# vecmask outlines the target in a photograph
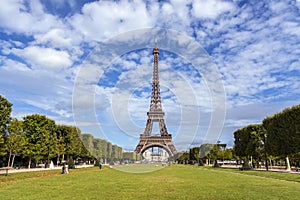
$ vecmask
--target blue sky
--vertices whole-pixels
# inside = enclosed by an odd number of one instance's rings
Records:
[[[11,0],[1,2],[0,14],[0,94],[13,103],[13,117],[20,118],[35,113],[45,114],[60,124],[78,125],[84,133],[92,133],[96,137],[104,138],[128,150],[134,149],[146,123],[150,97],[152,69],[152,58],[151,49],[156,41],[161,49],[159,60],[161,88],[161,94],[169,132],[173,134],[175,144],[180,151],[207,141],[215,142],[219,140],[232,146],[233,142],[233,132],[237,129],[252,123],[259,123],[267,116],[293,105],[299,104],[300,96],[300,10],[300,0],[260,1],[219,0],[159,1],[119,1],[31,0]],[[186,46],[186,53],[182,48],[187,41],[202,48],[194,58],[189,54],[194,46]],[[123,42],[125,52],[111,50]],[[106,60],[110,53],[116,53],[111,60]],[[159,30],[164,30],[168,36],[163,36]],[[103,47],[108,48],[104,53]]]

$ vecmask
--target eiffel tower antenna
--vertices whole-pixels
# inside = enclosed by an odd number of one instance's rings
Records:
[[[168,152],[169,156],[173,156],[177,151],[172,141],[172,135],[168,133],[164,117],[164,113],[162,110],[162,105],[160,93],[159,75],[158,60],[159,53],[159,49],[156,44],[152,51],[153,57],[153,68],[152,87],[150,103],[150,108],[147,114],[148,117],[145,128],[144,133],[140,135],[140,140],[135,150],[136,154],[141,154],[148,149],[152,147],[158,147],[162,148]],[[153,122],[158,122],[159,126],[160,136],[152,136],[151,134],[152,132]]]

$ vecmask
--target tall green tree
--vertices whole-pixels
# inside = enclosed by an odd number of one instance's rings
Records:
[[[69,133],[68,134],[65,138],[67,146],[66,151],[67,149],[67,158],[69,161],[69,158],[77,157],[81,155],[83,146],[81,139],[81,133],[80,129],[74,126],[68,126]]]
[[[118,160],[122,159],[122,148],[116,145],[112,145],[112,159],[114,160]]]
[[[98,138],[94,138],[93,141],[94,147],[93,154],[97,159],[102,158],[103,154],[102,153],[102,149],[101,144],[102,146],[102,140]]]
[[[263,126],[266,131],[266,148],[269,155],[285,157],[286,159],[286,166],[287,170],[290,170],[289,157],[291,155],[300,152],[300,105],[296,105],[296,106],[286,109],[281,112],[275,114],[271,116],[267,117],[263,120]]]
[[[26,141],[23,129],[23,122],[16,119],[13,119],[10,123],[8,127],[8,131],[9,135],[7,136],[6,147],[6,148],[8,152],[9,153],[7,166],[9,167],[9,166],[13,167],[14,161],[16,154],[20,154],[21,155],[26,144]],[[12,156],[12,160],[11,158]]]
[[[119,147],[117,147],[118,151],[117,149],[118,155],[117,159],[120,160],[123,158],[123,151],[122,147],[117,146]]]
[[[68,136],[69,132],[69,130],[68,126],[64,125],[57,125],[56,128],[56,148],[57,162],[57,166],[60,162],[64,161],[65,157],[65,156],[67,152],[68,141],[66,140]]]
[[[112,144],[109,142],[107,142],[106,146],[107,144],[106,148],[107,146],[107,158],[110,160],[108,161],[112,161]]]
[[[189,154],[189,160],[193,161],[197,161],[198,162],[199,161],[199,157],[200,147],[194,147],[190,149]]]
[[[109,143],[105,140],[101,140],[101,144],[102,158],[105,163],[107,158],[108,159],[109,158],[107,152],[107,143]]]
[[[5,147],[5,142],[7,131],[7,127],[11,119],[12,103],[11,103],[4,97],[0,95],[0,157],[2,154],[2,156],[6,154]]]
[[[213,144],[213,146],[209,153],[207,155],[208,158],[214,161],[214,165],[215,167],[219,167],[219,165],[217,161],[217,160],[221,158],[221,153],[219,152],[221,152],[220,148],[217,144]]]
[[[12,103],[10,103],[7,99],[0,95],[0,132],[3,137],[6,133],[7,127],[11,119]]]
[[[92,134],[82,134],[82,140],[85,147],[92,155],[94,151],[94,144],[93,142],[94,138]]]
[[[206,144],[201,144],[199,151],[200,151],[199,154],[199,156],[202,160],[205,159],[205,163],[208,164],[210,164],[211,158],[212,160],[212,155],[208,153],[210,153],[210,152],[213,148],[215,144],[214,144],[204,143]]]
[[[235,138],[234,145],[234,151],[236,155],[241,157],[244,158],[244,162],[246,166],[248,166],[250,157],[257,159],[262,156],[262,151],[263,139],[261,133],[262,125],[260,124],[252,124],[254,125],[249,125],[234,132],[234,140]]]
[[[24,117],[23,124],[23,128],[26,139],[27,144],[25,150],[24,148],[24,153],[28,158],[28,168],[30,168],[32,160],[33,158],[37,161],[42,160],[46,160],[48,156],[50,151],[53,152],[55,149],[53,145],[51,144],[52,142],[53,134],[55,134],[54,130],[53,132],[53,127],[55,127],[55,122],[52,120],[43,115],[35,114],[31,115],[29,115]]]

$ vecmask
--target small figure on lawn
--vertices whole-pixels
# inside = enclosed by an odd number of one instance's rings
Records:
[[[101,171],[102,168],[102,164],[103,163],[99,162],[99,167]]]
[[[62,171],[61,174],[65,174],[65,162],[62,167]]]
[[[68,164],[66,164],[65,167],[65,174],[69,174],[68,168],[69,168]]]

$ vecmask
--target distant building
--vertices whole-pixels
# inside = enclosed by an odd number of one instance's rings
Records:
[[[143,153],[143,157],[145,161],[154,162],[164,162],[168,161],[169,156],[168,152],[161,148],[155,148],[155,146],[152,150],[152,148],[148,149]]]

